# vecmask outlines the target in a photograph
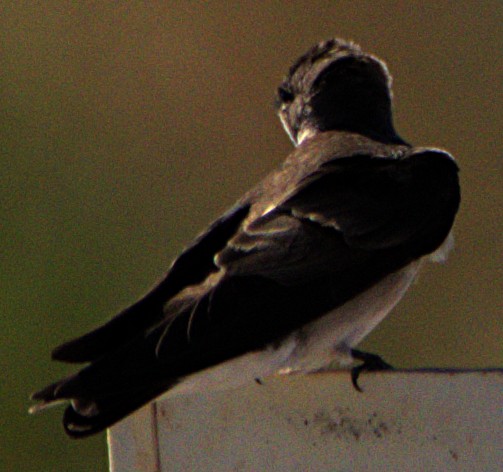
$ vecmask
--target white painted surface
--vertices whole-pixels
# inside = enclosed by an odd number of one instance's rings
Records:
[[[109,454],[110,470],[124,472],[158,472],[162,470],[159,463],[159,457],[156,414],[157,404],[150,404],[107,431]]]
[[[113,428],[109,437],[112,472],[139,471],[199,471],[321,471],[412,471],[503,471],[503,370],[467,372],[401,371],[362,374],[360,383],[365,393],[358,393],[351,387],[348,372],[334,371],[304,376],[290,376],[264,380],[264,385],[253,385],[237,390],[167,399],[145,408]]]

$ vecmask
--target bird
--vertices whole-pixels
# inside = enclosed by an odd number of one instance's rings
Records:
[[[63,428],[71,438],[84,438],[106,429],[155,399],[244,385],[277,374],[315,372],[335,362],[345,367],[356,361],[362,362],[351,370],[351,382],[359,391],[358,377],[362,371],[392,368],[380,356],[355,349],[359,342],[370,333],[403,297],[425,260],[444,261],[453,245],[452,229],[460,201],[459,170],[453,155],[436,147],[414,147],[396,133],[392,115],[392,80],[385,62],[350,40],[332,39],[318,43],[293,63],[276,93],[276,112],[295,147],[280,167],[255,186],[187,246],[157,285],[141,299],[95,330],[62,344],[51,353],[54,360],[85,365],[75,373],[51,384],[32,395],[32,414],[60,402],[67,404],[63,416]]]

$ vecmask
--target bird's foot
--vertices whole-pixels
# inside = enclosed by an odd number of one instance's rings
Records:
[[[391,370],[394,368],[390,364],[386,363],[380,356],[374,354],[363,352],[352,348],[351,352],[352,358],[363,361],[363,363],[351,369],[351,380],[354,387],[357,391],[362,392],[363,391],[358,384],[358,379],[362,371],[368,371]]]

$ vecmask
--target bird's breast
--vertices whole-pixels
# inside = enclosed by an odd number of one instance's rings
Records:
[[[341,365],[347,365],[353,360],[349,351],[376,327],[401,299],[415,278],[421,264],[421,260],[416,260],[403,268],[387,276],[377,283],[357,296],[320,318],[303,327],[291,336],[296,340],[296,347],[282,368],[281,372],[294,371],[311,371],[320,369],[336,359]]]

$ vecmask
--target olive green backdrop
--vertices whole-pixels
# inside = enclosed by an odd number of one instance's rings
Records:
[[[292,147],[273,112],[273,92],[294,59],[319,40],[335,36],[351,38],[387,61],[394,79],[396,128],[413,144],[446,147],[457,159],[461,168],[463,200],[456,226],[457,247],[446,265],[427,266],[406,299],[362,345],[400,367],[432,366],[479,367],[502,365],[501,336],[501,233],[502,181],[501,177],[502,79],[501,39],[502,7],[501,1],[435,1],[188,2],[51,2],[2,2],[0,9],[0,226],[1,289],[0,302],[0,469],[8,471],[106,471],[105,435],[83,441],[69,441],[60,428],[61,408],[33,418],[27,415],[29,393],[73,369],[50,362],[51,347],[96,325],[141,295],[160,277],[183,246],[253,184],[280,163]]]

